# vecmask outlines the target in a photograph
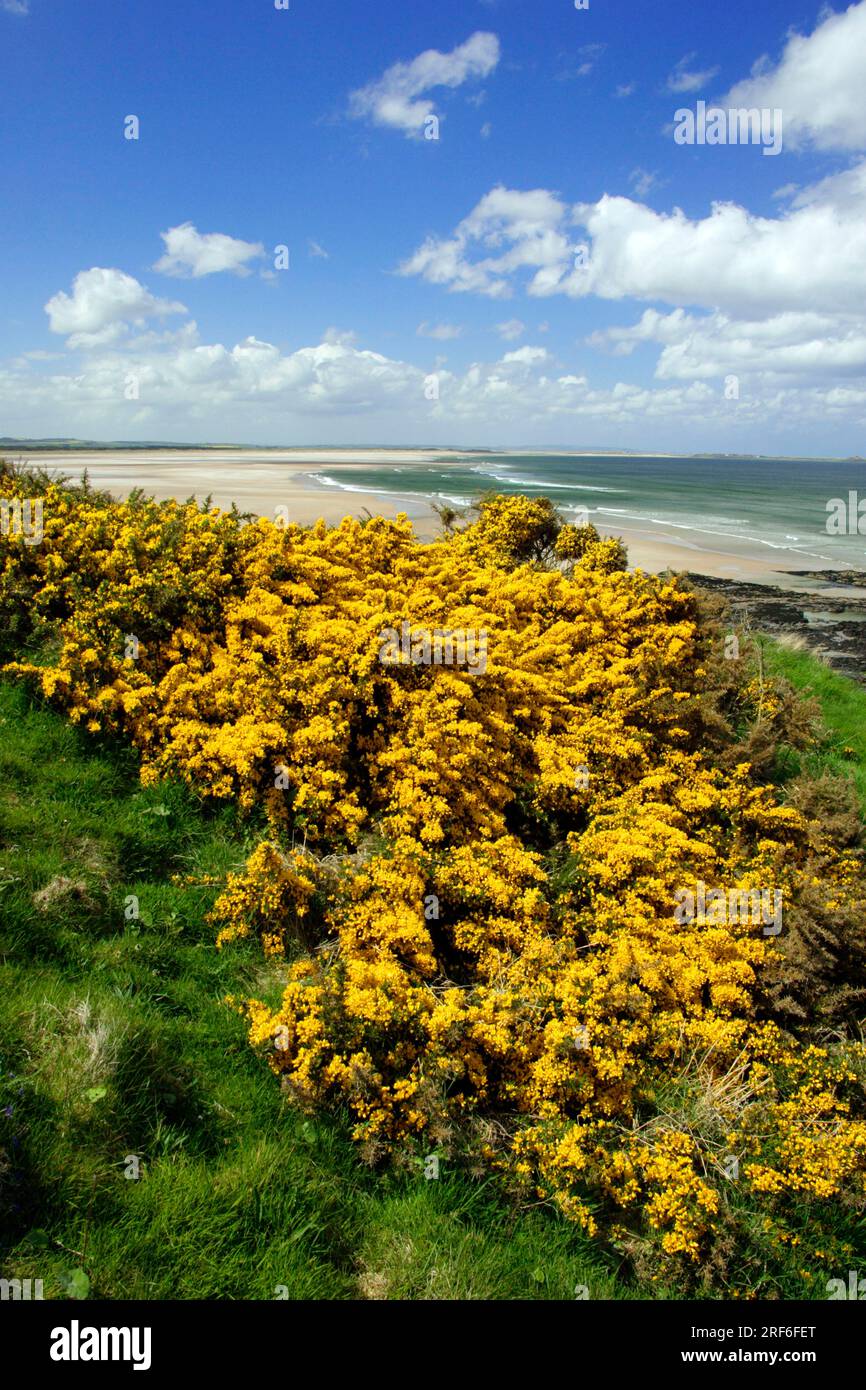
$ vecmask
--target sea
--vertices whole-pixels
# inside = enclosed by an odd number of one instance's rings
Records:
[[[823,569],[866,569],[866,461],[760,458],[521,454],[468,454],[462,462],[357,466],[349,472],[318,470],[306,475],[319,486],[357,493],[405,496],[407,500],[427,500],[459,509],[470,506],[487,491],[551,497],[566,519],[588,519],[607,533],[637,534],[666,543],[681,543],[686,550],[708,550],[762,556],[779,568],[798,570]]]

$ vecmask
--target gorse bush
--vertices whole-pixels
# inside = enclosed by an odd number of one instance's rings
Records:
[[[783,686],[724,656],[722,633],[695,596],[675,580],[625,572],[622,544],[560,523],[549,501],[486,497],[474,522],[421,545],[406,518],[284,528],[199,506],[134,498],[123,504],[43,479],[44,539],[37,547],[7,538],[0,601],[5,609],[29,595],[31,659],[7,665],[89,729],[124,732],[140,751],[143,781],[179,774],[206,795],[264,809],[270,830],[243,871],[230,877],[213,910],[221,944],[256,933],[269,957],[287,955],[285,996],[277,1009],[247,999],[250,1037],[301,1107],[347,1107],[366,1160],[420,1153],[498,1170],[518,1194],[551,1200],[589,1232],[600,1230],[634,1255],[714,1270],[757,1207],[784,1240],[808,1217],[815,1243],[829,1246],[840,1209],[856,1220],[866,1204],[863,1017],[866,904],[859,830],[816,822],[802,790],[787,801],[774,772],[780,747],[806,742],[811,718]],[[382,632],[417,629],[484,633],[484,670],[415,658],[381,661]],[[783,931],[740,907],[771,892],[783,903]],[[686,921],[675,914],[677,896],[707,884],[706,904]],[[7,472],[4,490],[32,496],[34,481]]]

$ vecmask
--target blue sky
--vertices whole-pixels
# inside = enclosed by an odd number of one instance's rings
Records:
[[[863,454],[866,413],[866,1],[834,10],[795,0],[680,6],[621,0],[473,0],[353,5],[344,0],[291,0],[287,11],[266,0],[213,0],[185,6],[163,0],[0,0],[3,75],[0,144],[5,191],[0,324],[0,434],[281,443],[526,445]],[[699,102],[782,112],[782,151],[771,156],[758,144],[677,144],[674,114]],[[276,247],[289,247],[289,269],[275,268]],[[128,115],[139,119],[138,140],[124,138]]]

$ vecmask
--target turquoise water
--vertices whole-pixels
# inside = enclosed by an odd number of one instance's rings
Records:
[[[485,491],[551,496],[566,518],[586,508],[590,520],[608,532],[632,533],[693,548],[755,555],[783,568],[866,568],[866,534],[858,535],[856,513],[850,523],[855,534],[830,535],[827,529],[829,500],[840,497],[847,504],[851,490],[866,504],[866,463],[807,460],[680,458],[492,454],[467,455],[465,461],[447,465],[374,466],[353,468],[350,475],[322,470],[310,473],[320,486],[422,499],[464,507]]]

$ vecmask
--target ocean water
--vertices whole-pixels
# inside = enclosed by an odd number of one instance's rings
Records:
[[[323,469],[309,474],[319,486],[347,491],[396,495],[465,507],[487,491],[551,497],[567,519],[585,507],[592,522],[607,532],[682,544],[685,549],[724,551],[763,558],[781,569],[866,569],[866,463],[813,460],[581,456],[493,454],[471,454],[459,463],[354,467],[350,476]],[[844,534],[828,533],[828,502],[841,498],[847,508]],[[857,511],[847,512],[851,492],[863,503],[862,534],[857,533]]]

